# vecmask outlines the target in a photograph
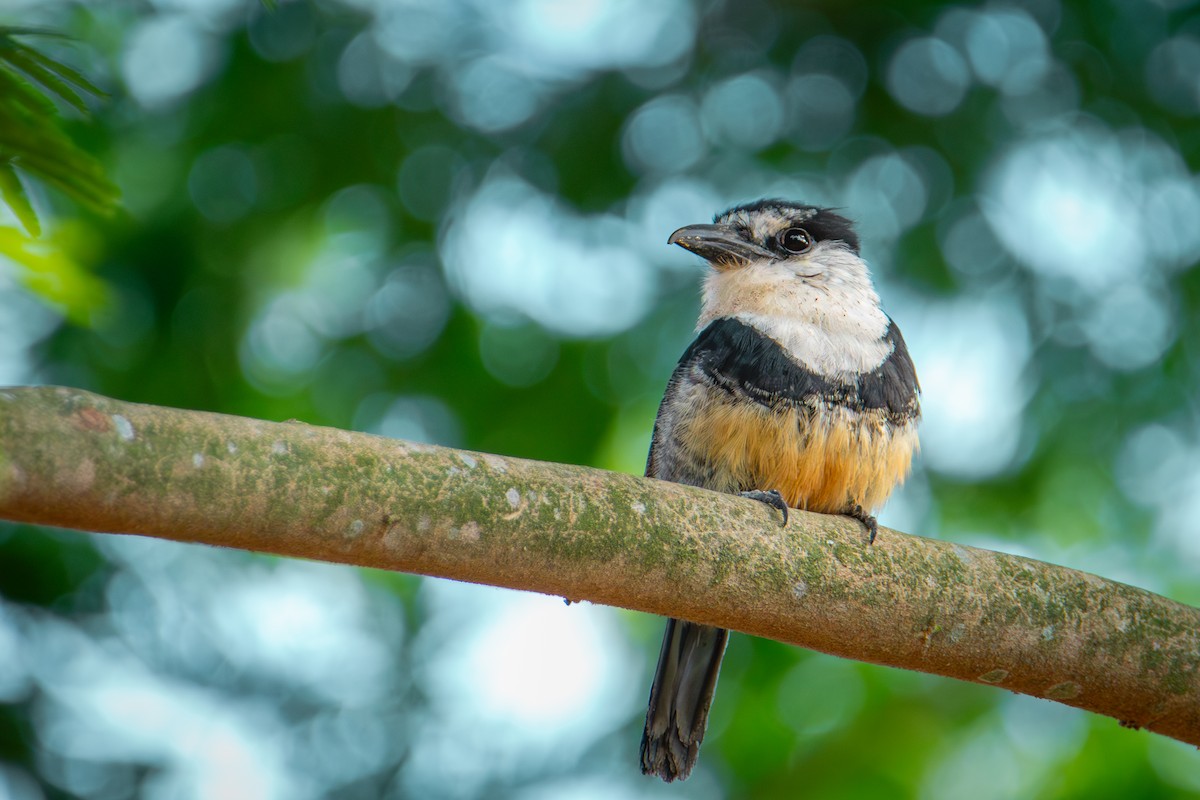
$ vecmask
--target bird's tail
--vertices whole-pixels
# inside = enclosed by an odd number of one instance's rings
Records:
[[[687,778],[696,762],[728,637],[728,630],[673,619],[669,619],[650,696],[645,728],[641,744],[641,766],[643,773],[657,775],[667,782]]]

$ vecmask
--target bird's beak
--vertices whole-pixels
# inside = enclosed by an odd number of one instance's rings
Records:
[[[771,252],[746,239],[734,228],[728,225],[698,224],[681,228],[672,233],[668,240],[668,244],[675,244],[706,259],[717,270],[743,266],[755,260],[775,257]]]

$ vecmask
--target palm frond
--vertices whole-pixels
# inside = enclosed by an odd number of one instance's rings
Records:
[[[52,98],[56,98],[85,115],[89,112],[83,96],[106,96],[101,90],[75,69],[14,38],[18,36],[64,37],[56,32],[26,27],[0,26],[0,161],[4,166],[0,173],[0,198],[10,207],[29,233],[39,236],[41,226],[18,173],[40,180],[58,189],[79,203],[100,213],[110,213],[117,205],[119,192],[109,179],[99,161],[76,145],[61,129],[61,118]]]
[[[41,235],[40,223],[30,201],[23,185],[11,161],[0,161],[0,197],[13,211],[22,224],[30,234],[36,237]]]

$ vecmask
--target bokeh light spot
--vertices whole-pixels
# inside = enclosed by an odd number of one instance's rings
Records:
[[[327,200],[323,210],[327,249],[338,256],[377,257],[384,252],[391,239],[393,218],[391,206],[394,202],[393,196],[381,187],[364,184],[359,184],[339,190]]]
[[[964,99],[969,83],[969,75],[966,63],[956,49],[941,39],[927,36],[912,39],[904,43],[893,56],[887,68],[886,81],[888,89],[899,104],[916,113],[929,116],[943,116],[955,110]]]
[[[396,397],[385,393],[378,393],[365,397],[355,414],[354,425],[355,429],[407,441],[448,446],[459,446],[462,439],[461,425],[456,414],[444,401],[437,397],[424,395],[413,395]]]
[[[1152,96],[1165,107],[1178,113],[1189,115],[1200,113],[1200,37],[1189,34],[1181,34],[1157,44],[1146,60],[1145,77],[1147,86]]]
[[[1068,278],[1080,286],[1096,289],[1107,286],[1123,274],[1140,271],[1145,261],[1145,248],[1133,223],[1138,216],[1120,182],[1120,172],[1097,168],[1097,162],[1110,162],[1111,154],[1099,153],[1101,142],[1080,141],[1073,138],[1057,138],[1026,143],[1004,157],[994,170],[986,192],[996,203],[984,204],[985,215],[998,237],[1013,254],[1047,276]]]
[[[156,109],[166,106],[184,97],[200,85],[216,69],[218,58],[216,42],[185,15],[158,15],[140,22],[129,37],[122,60],[122,74],[131,95],[147,108]]]
[[[264,9],[252,17],[247,27],[248,38],[256,53],[266,61],[281,62],[297,59],[310,49],[316,37],[316,24],[312,5],[300,2],[285,2],[272,9]]]
[[[797,75],[788,82],[786,92],[791,119],[789,126],[791,138],[802,149],[816,151],[830,148],[839,142],[851,128],[855,119],[856,100],[849,87],[838,77],[821,72]]]
[[[1024,141],[1000,158],[984,183],[986,200],[981,204],[985,217],[1004,246],[1041,278],[1038,290],[1065,300],[1081,313],[1096,314],[1092,306],[1112,303],[1120,292],[1152,291],[1163,272],[1191,263],[1200,253],[1200,232],[1189,214],[1200,211],[1200,184],[1188,171],[1175,150],[1150,133],[1136,128],[1116,135],[1094,123]],[[1170,320],[1155,312],[1146,318],[1145,340],[1132,348],[1145,354],[1161,350],[1169,339]],[[1111,353],[1113,331],[1103,332],[1093,324],[1084,326],[1105,341],[1100,350]],[[1126,364],[1141,361],[1128,353],[1117,358]],[[1139,301],[1136,306],[1144,310],[1149,306]]]
[[[307,308],[302,299],[294,295],[282,295],[267,304],[250,326],[239,350],[243,372],[262,390],[273,393],[292,391],[295,381],[303,380],[324,352],[324,342],[305,321]]]
[[[546,377],[554,367],[558,359],[559,349],[556,340],[538,327],[530,325],[509,325],[490,323],[480,331],[480,355],[485,368],[495,378],[508,386],[521,387],[534,385]]]
[[[622,146],[626,162],[639,172],[678,172],[693,166],[706,152],[696,108],[691,101],[676,95],[654,99],[634,112],[629,119],[622,137]]]
[[[1174,323],[1167,298],[1158,293],[1153,293],[1145,285],[1133,283],[1117,287],[1099,296],[1084,320],[1084,329],[1089,339],[1092,350],[1098,358],[1108,366],[1117,370],[1137,370],[1157,361],[1174,339]]]
[[[507,59],[495,56],[487,56],[471,62],[455,73],[453,78],[451,110],[465,124],[488,133],[507,130],[527,121],[537,109],[541,94],[541,86]]]
[[[399,61],[412,67],[444,61],[451,50],[453,41],[461,36],[463,25],[477,20],[475,16],[458,14],[459,10],[453,3],[426,3],[419,0],[401,0],[397,2],[369,3],[377,7],[374,34],[377,45]]]
[[[258,195],[258,183],[253,160],[242,148],[235,146],[223,146],[203,153],[195,161],[188,175],[188,190],[193,202],[200,213],[215,223],[226,224],[237,220],[252,210]]]
[[[13,800],[44,800],[45,795],[38,783],[27,771],[14,764],[8,763],[0,763],[0,796]]]
[[[267,568],[250,570],[225,583],[224,590],[210,600],[214,630],[223,640],[224,648],[241,668],[282,679],[300,689],[329,696],[344,704],[364,703],[376,698],[387,657],[383,647],[370,637],[364,618],[366,599],[361,582],[355,574],[329,565],[295,561],[280,561]]]
[[[1006,94],[1023,95],[1033,90],[1048,71],[1050,64],[1045,34],[1034,19],[1020,9],[996,9],[972,15],[965,39],[966,50],[972,69],[981,82],[996,87]]]
[[[1008,468],[1017,452],[1027,394],[1024,373],[1030,350],[1029,335],[1023,315],[1010,297],[923,305],[919,314],[903,318],[902,328],[919,371],[923,417],[921,428],[922,460],[932,469],[977,481]]]
[[[1200,176],[1189,175],[1182,166],[1176,174],[1150,182],[1146,187],[1146,198],[1142,208],[1145,227],[1145,239],[1151,251],[1166,268],[1173,270],[1193,266],[1200,258],[1200,205]]]
[[[509,5],[508,28],[514,35],[510,46],[514,52],[524,53],[547,68],[568,74],[586,69],[627,68],[651,68],[661,66],[684,56],[692,46],[696,12],[691,4],[679,0],[645,3],[634,0],[584,0],[580,2],[562,3],[551,0],[521,0]]]
[[[956,208],[939,220],[939,233],[942,253],[947,263],[963,276],[984,276],[1000,270],[1005,265],[1005,251],[981,213],[972,204],[968,207]]]
[[[337,76],[339,89],[349,102],[368,108],[380,107],[397,99],[411,81],[413,73],[410,67],[391,58],[382,50],[373,36],[368,33],[361,33],[347,44],[337,63]]]
[[[442,586],[432,587],[443,597],[446,618],[477,606],[469,624],[456,624],[457,634],[436,655],[429,667],[437,671],[435,683],[439,702],[452,698],[455,714],[464,716],[468,724],[506,732],[519,731],[528,745],[560,747],[562,732],[575,729],[576,721],[585,715],[603,718],[613,715],[614,690],[626,683],[626,677],[611,670],[624,654],[617,642],[613,610],[582,604],[565,605],[559,598],[531,594]]]
[[[1132,503],[1148,508],[1174,503],[1182,488],[1179,484],[1180,476],[1187,474],[1194,454],[1177,431],[1158,423],[1149,423],[1128,434],[1117,453],[1112,466],[1118,485]]]
[[[872,238],[886,240],[895,238],[918,222],[924,213],[928,198],[927,188],[922,177],[902,155],[892,153],[872,157],[863,162],[849,178],[846,194],[846,205],[854,210],[855,216],[871,234]]]
[[[579,217],[569,213],[528,185],[512,178],[497,177],[482,186],[456,215],[445,237],[442,256],[451,286],[478,312],[503,321],[517,314],[568,336],[610,335],[634,325],[648,309],[654,285],[654,274],[632,246],[633,228],[617,217],[602,215]]]
[[[792,64],[792,74],[796,76],[823,74],[836,77],[851,93],[852,97],[856,99],[861,96],[866,87],[869,77],[869,68],[867,62],[860,49],[848,40],[833,35],[819,35],[806,40],[797,52]]]
[[[772,143],[780,134],[783,122],[783,107],[777,90],[764,76],[757,74],[746,74],[718,83],[705,96],[700,108],[705,130],[714,141],[749,150],[758,150]]]
[[[371,295],[366,305],[366,323],[369,340],[381,353],[393,358],[409,358],[423,352],[439,338],[450,316],[450,301],[441,277],[441,273],[431,255],[407,258],[391,270],[378,289]]]

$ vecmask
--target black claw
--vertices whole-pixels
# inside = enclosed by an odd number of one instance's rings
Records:
[[[847,515],[861,522],[865,527],[869,535],[869,543],[874,543],[878,532],[878,525],[875,517],[866,513],[861,505],[857,504],[845,513]]]
[[[780,511],[782,515],[782,525],[786,526],[788,521],[789,511],[788,506],[779,491],[773,489],[771,490],[755,490],[740,492],[739,495],[746,498],[753,499],[766,504]]]

